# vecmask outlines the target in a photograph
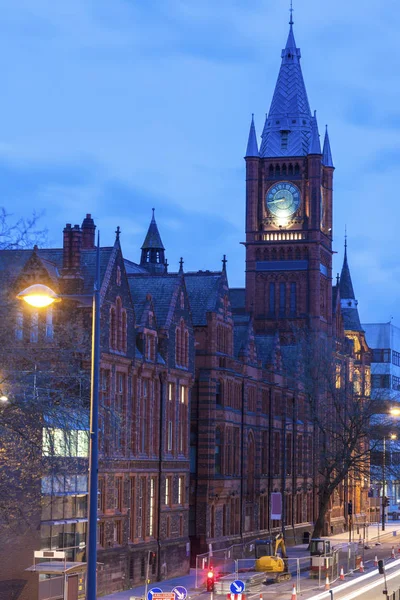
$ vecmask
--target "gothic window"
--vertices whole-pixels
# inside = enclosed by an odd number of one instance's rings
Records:
[[[117,286],[121,286],[121,269],[118,265],[117,267],[116,276],[116,282]]]
[[[269,170],[269,177],[273,177],[274,175],[274,169],[273,165],[270,165]]]
[[[263,431],[262,433],[261,446],[261,473],[264,474],[268,474],[268,431]]]
[[[265,249],[264,252],[264,260],[267,261],[269,260],[269,253],[268,249]]]
[[[176,329],[175,342],[175,359],[176,365],[182,367],[187,368],[189,361],[189,333],[186,327],[185,323],[183,319],[181,319],[179,325]]]
[[[119,352],[121,350],[122,338],[122,302],[120,297],[117,297],[116,302],[116,327],[117,331],[116,338],[116,348]]]
[[[16,317],[15,338],[18,340],[23,340],[23,332],[24,320],[24,316],[22,311],[18,311]]]
[[[150,262],[150,251],[147,251],[146,254],[146,262]]]
[[[284,317],[286,313],[286,284],[282,282],[280,283],[279,296],[279,315],[280,317]]]
[[[285,256],[284,255],[284,251],[282,247],[279,252],[279,260],[284,260]]]
[[[53,311],[52,307],[49,307],[46,312],[46,322],[45,335],[47,339],[53,339],[54,332],[53,323]]]
[[[269,286],[269,312],[270,316],[274,316],[275,314],[275,283],[270,283]]]
[[[127,315],[125,310],[123,310],[122,313],[122,329],[121,336],[122,334],[121,341],[121,350],[124,352],[128,351],[127,350]]]
[[[216,405],[221,405],[222,403],[222,382],[218,380],[216,383]]]
[[[184,294],[185,293],[181,292],[180,297],[180,308],[183,309],[185,308]]]
[[[295,175],[299,175],[300,171],[300,168],[298,163],[296,163],[294,169],[294,173]]]
[[[160,261],[160,252],[158,251],[156,251],[156,263],[159,263]]]
[[[293,164],[290,163],[288,168],[288,172],[289,176],[292,175],[293,175]]]
[[[187,452],[188,421],[188,387],[181,384],[179,392],[179,401],[178,418],[179,416],[178,425],[179,429],[178,434],[179,446],[178,446],[180,454],[186,454]]]
[[[275,175],[276,177],[280,177],[280,167],[281,166],[277,165],[275,171]]]
[[[114,306],[113,305],[110,309],[110,348],[112,349],[116,349],[116,311]]]
[[[282,176],[286,177],[287,173],[287,168],[285,163],[282,167]],[[285,150],[287,147],[287,133],[285,132],[283,132],[282,135],[282,143],[283,145],[284,135],[286,133],[286,145]]]
[[[221,428],[217,427],[216,429],[215,436],[215,474],[219,475],[222,474],[222,435]]]
[[[296,282],[292,282],[290,285],[290,312],[291,316],[296,316],[297,310],[297,297]]]
[[[254,437],[251,432],[248,437],[247,460],[247,493],[251,499],[254,493],[255,465],[255,446]]]
[[[31,314],[31,321],[30,338],[30,342],[34,343],[38,343],[39,331],[39,315],[38,311],[33,311]]]

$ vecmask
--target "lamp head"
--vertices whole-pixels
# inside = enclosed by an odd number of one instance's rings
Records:
[[[34,284],[25,289],[17,295],[17,298],[23,300],[30,305],[36,308],[43,308],[49,306],[53,303],[60,300],[55,292],[49,287],[45,285],[41,284]]]

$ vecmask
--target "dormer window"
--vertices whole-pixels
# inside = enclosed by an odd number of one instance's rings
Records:
[[[281,134],[281,150],[287,150],[288,144],[288,131],[282,131]]]

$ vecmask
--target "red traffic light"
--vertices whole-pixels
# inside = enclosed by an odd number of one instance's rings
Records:
[[[208,592],[213,592],[214,590],[214,572],[211,570],[209,570],[207,574],[207,577],[206,588]]]
[[[213,571],[209,571],[207,575],[208,578],[210,579],[214,577],[214,575]]]

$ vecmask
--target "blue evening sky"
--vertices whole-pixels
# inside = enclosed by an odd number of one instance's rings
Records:
[[[137,261],[153,207],[172,271],[177,269],[179,257],[184,256],[185,270],[220,269],[222,254],[227,253],[230,285],[244,285],[244,247],[245,170],[244,155],[252,111],[260,136],[265,113],[269,108],[288,31],[288,0],[1,0],[0,47],[2,82],[0,142],[0,204],[16,216],[44,210],[43,225],[48,227],[51,245],[61,245],[64,223],[81,223],[87,211],[93,215],[102,235],[102,244],[113,244],[116,225],[121,225],[123,252],[129,258]],[[388,321],[393,315],[395,324],[400,325],[399,198],[400,127],[399,6],[396,0],[294,0],[295,39],[302,52],[302,67],[311,107],[317,110],[321,136],[328,122],[335,168],[335,272],[341,269],[345,223],[348,229],[349,261],[362,321]]]

